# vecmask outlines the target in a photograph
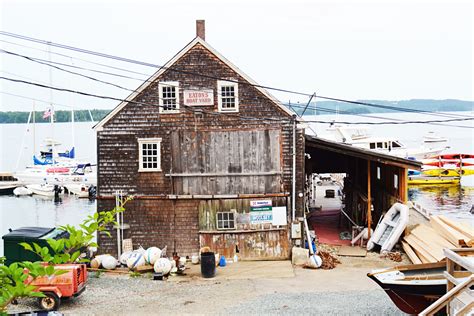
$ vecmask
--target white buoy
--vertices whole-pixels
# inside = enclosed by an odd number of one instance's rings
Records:
[[[112,256],[108,255],[110,256],[107,256],[103,257],[101,261],[102,267],[108,270],[112,270],[116,268],[118,263],[117,259]]]
[[[130,256],[133,252],[131,251],[127,251],[123,253],[122,253],[119,259],[120,263],[124,265],[127,265],[127,261]]]
[[[191,260],[192,264],[199,264],[199,256],[197,255],[192,255]]]
[[[321,257],[315,254],[314,254],[312,255],[311,255],[308,261],[307,266],[307,267],[312,268],[320,268],[322,264],[322,260]]]
[[[132,270],[140,266],[142,266],[146,264],[145,259],[142,253],[138,252],[133,252],[129,257],[127,260],[127,267]]]
[[[16,196],[26,196],[34,194],[32,193],[34,192],[25,187],[18,187],[13,190],[13,194]]]
[[[145,252],[145,258],[146,262],[152,265],[154,265],[154,264],[161,256],[162,251],[159,248],[155,247],[149,247]]]
[[[102,259],[109,255],[99,255],[95,257],[91,260],[91,264],[90,262],[91,267],[96,269],[100,267],[102,263]]]
[[[166,258],[160,258],[155,262],[154,267],[154,271],[157,273],[161,273],[164,275],[166,275],[171,271],[172,267],[170,260]]]

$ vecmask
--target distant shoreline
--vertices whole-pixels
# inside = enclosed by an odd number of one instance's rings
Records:
[[[393,101],[381,100],[359,100],[355,101],[363,104],[346,103],[334,101],[320,101],[307,104],[290,102],[282,103],[300,116],[304,110],[304,115],[317,115],[340,114],[356,115],[365,114],[388,113],[398,113],[418,111],[435,112],[449,112],[474,111],[474,101],[467,101],[451,99],[442,100],[420,99],[414,99],[412,100]],[[77,122],[99,121],[107,115],[113,109],[96,109],[88,110],[74,110],[74,121]],[[30,113],[29,111],[0,111],[0,124],[27,123]],[[55,122],[71,122],[71,111],[67,110],[59,110],[54,112],[55,118]],[[50,123],[50,118],[43,119],[43,111],[35,111],[35,123]],[[30,123],[34,119],[30,118]]]

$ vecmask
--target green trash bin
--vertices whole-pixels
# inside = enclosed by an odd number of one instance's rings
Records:
[[[31,244],[34,242],[43,247],[45,246],[49,248],[49,246],[46,240],[51,238],[56,239],[67,238],[70,234],[57,228],[33,227],[23,227],[11,231],[2,237],[4,245],[4,255],[6,258],[6,264],[8,265],[14,262],[29,261],[35,262],[41,260],[39,256],[32,252],[24,249],[19,243],[25,242]]]

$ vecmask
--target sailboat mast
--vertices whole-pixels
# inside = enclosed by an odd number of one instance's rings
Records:
[[[32,114],[33,128],[33,155],[37,154],[36,153],[36,139],[35,122],[35,114],[36,116],[35,107],[35,101],[33,101],[33,110]]]
[[[51,135],[52,143],[51,141],[52,149],[52,159],[53,165],[55,162],[55,150],[54,129],[54,108],[52,100],[53,96],[53,92],[52,89],[49,89],[50,95],[50,108],[51,112],[50,119],[51,131]],[[48,42],[48,57],[50,64],[51,62],[51,42]],[[49,67],[49,85],[52,86],[52,67]]]

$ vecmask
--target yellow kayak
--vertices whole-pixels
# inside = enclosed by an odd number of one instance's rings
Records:
[[[472,169],[460,169],[462,170],[456,169],[427,169],[429,170],[424,170],[421,172],[425,175],[437,177],[456,177],[463,176],[474,175],[474,170]]]
[[[408,179],[408,184],[411,185],[430,185],[451,184],[456,184],[460,182],[460,178],[458,177],[443,177],[421,176],[409,176]]]

